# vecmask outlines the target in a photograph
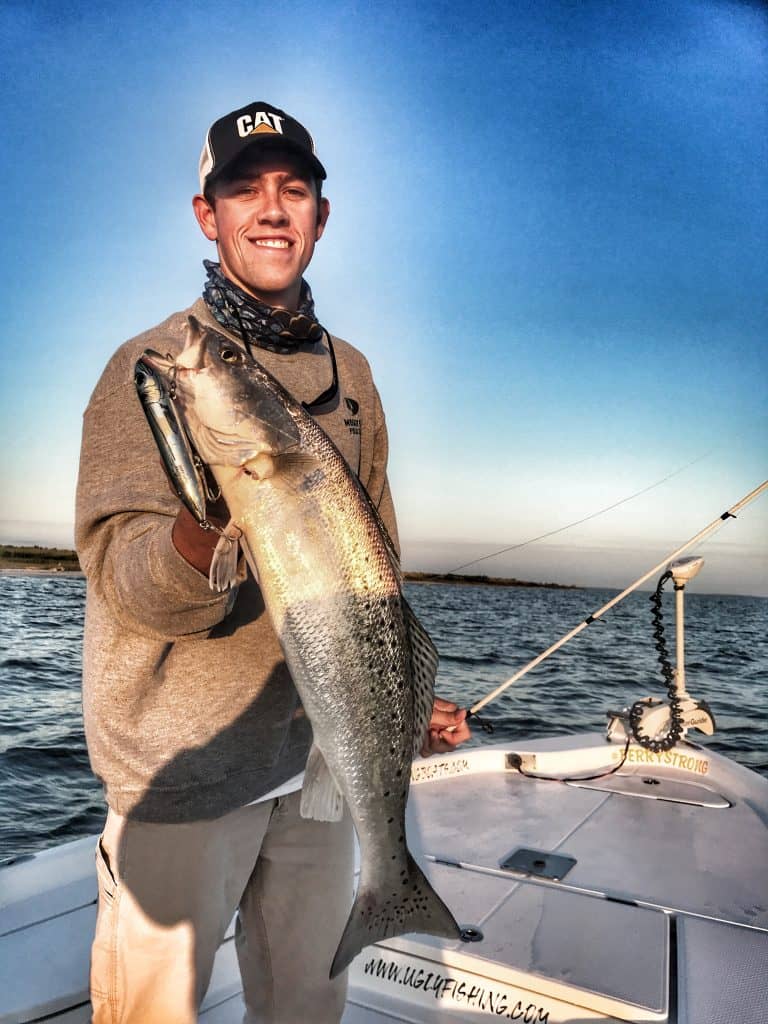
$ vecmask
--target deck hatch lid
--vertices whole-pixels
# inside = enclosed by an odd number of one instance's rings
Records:
[[[502,869],[534,877],[558,881],[562,880],[576,864],[576,859],[566,855],[553,853],[546,851],[521,847],[513,851],[499,863]]]
[[[598,1009],[605,1008],[605,1000],[662,1016],[667,1010],[667,984],[669,964],[669,929],[667,917],[661,912],[525,881],[512,894],[483,924],[484,940],[475,948],[482,956],[501,961],[542,980],[541,992],[546,991],[546,981],[581,991],[580,1004]],[[630,1013],[616,1013],[622,1019],[648,1019]]]

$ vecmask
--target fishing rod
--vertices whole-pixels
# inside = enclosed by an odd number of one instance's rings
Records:
[[[552,645],[533,659],[511,677],[470,708],[467,717],[476,716],[478,712],[526,674],[599,618],[619,602],[692,546],[713,532],[729,518],[736,518],[736,514],[768,488],[768,480],[766,480],[718,517],[693,537],[636,580],[623,591],[590,615]]]
[[[577,520],[528,539],[522,542],[516,543],[471,560],[449,570],[447,574],[454,574],[479,563],[528,546],[537,542],[559,534],[598,517],[656,488],[710,455],[710,451],[699,456],[653,483],[632,494],[610,504]]]

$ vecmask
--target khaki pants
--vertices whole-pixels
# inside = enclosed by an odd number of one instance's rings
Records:
[[[298,815],[300,792],[240,808],[216,820],[172,825],[134,821],[110,812],[96,853],[100,900],[91,963],[91,991],[94,1024],[193,1024],[209,982],[215,953],[237,908],[236,940],[246,1006],[245,1024],[294,1024],[307,1019],[319,1024],[337,1024],[342,1015],[346,996],[346,973],[330,982],[328,972],[351,906],[353,882],[353,832],[348,813],[340,824],[304,820]]]

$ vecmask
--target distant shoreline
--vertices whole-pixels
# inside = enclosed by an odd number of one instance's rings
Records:
[[[64,569],[43,567],[31,565],[23,566],[10,565],[0,562],[0,576],[26,576],[30,575],[37,576],[79,578],[84,578],[84,574],[80,568],[68,568]]]
[[[13,575],[31,574],[58,575],[77,573],[83,575],[75,550],[43,547],[37,545],[31,546],[0,545],[0,574]],[[431,584],[558,589],[581,589],[576,586],[548,582],[544,583],[520,580],[513,578],[501,578],[482,575],[462,575],[451,573],[444,574],[410,571],[403,574],[405,580],[409,582]]]
[[[408,582],[473,586],[515,587],[530,588],[559,589],[583,589],[575,585],[560,584],[552,582],[537,582],[520,580],[515,578],[504,578],[481,575],[466,575],[446,573],[403,572],[403,577]]]
[[[74,550],[68,549],[43,547],[38,545],[29,545],[23,546],[0,544],[0,572],[14,574],[33,572],[55,574],[77,572],[81,572],[78,556]]]

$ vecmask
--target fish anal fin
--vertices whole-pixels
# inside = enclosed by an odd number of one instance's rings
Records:
[[[334,957],[329,976],[333,978],[343,971],[365,946],[384,939],[413,932],[424,933],[456,939],[460,937],[460,929],[452,913],[436,892],[409,852],[407,856],[407,878],[393,875],[390,887],[374,889],[365,878],[363,867],[354,904]]]
[[[343,815],[344,800],[318,747],[313,744],[309,754],[305,771],[300,806],[301,817],[322,821],[340,821]]]
[[[403,597],[404,616],[410,641],[413,685],[414,715],[413,753],[415,757],[420,753],[427,735],[434,704],[434,686],[438,667],[439,655],[429,635],[407,602]]]

